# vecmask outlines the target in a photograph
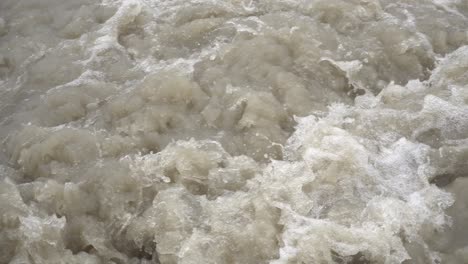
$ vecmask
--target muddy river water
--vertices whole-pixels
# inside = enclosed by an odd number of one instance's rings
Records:
[[[468,0],[43,0],[0,0],[0,263],[72,264],[125,263],[237,264],[284,263],[325,264],[468,264]]]

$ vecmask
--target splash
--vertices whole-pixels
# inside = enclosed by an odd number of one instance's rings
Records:
[[[0,159],[0,263],[316,263],[451,264],[468,262],[467,196],[468,120],[468,4],[464,1],[317,0],[313,1],[214,0],[168,1],[144,0],[58,1],[4,0],[0,2],[0,136],[3,148]]]

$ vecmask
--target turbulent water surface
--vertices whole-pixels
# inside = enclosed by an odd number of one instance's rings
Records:
[[[468,0],[50,0],[0,0],[0,190],[0,263],[24,264],[165,263],[202,264],[217,263],[394,264],[468,264]]]

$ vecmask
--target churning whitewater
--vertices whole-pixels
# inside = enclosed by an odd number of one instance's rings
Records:
[[[468,0],[10,0],[0,0],[0,263],[25,264],[171,263],[192,264],[328,264],[468,264]]]

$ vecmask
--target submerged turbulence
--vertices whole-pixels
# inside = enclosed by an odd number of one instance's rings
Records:
[[[0,246],[0,263],[73,264],[124,263],[239,264],[328,264],[468,264],[468,0],[46,0],[0,0]]]

